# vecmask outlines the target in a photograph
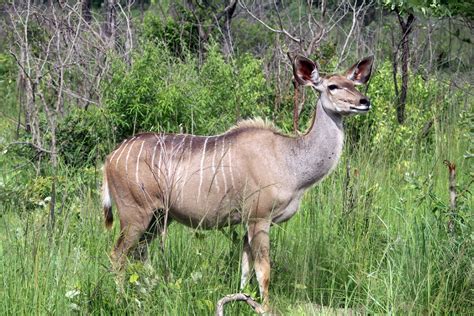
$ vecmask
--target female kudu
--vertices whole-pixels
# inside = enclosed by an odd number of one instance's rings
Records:
[[[111,256],[115,268],[122,269],[128,252],[139,244],[142,256],[146,255],[147,245],[156,235],[164,230],[171,219],[192,227],[213,228],[242,223],[247,227],[243,250],[241,287],[245,286],[253,262],[261,296],[267,305],[270,273],[269,244],[269,230],[272,224],[286,221],[295,214],[305,190],[325,177],[334,169],[341,155],[344,139],[342,120],[344,116],[369,112],[370,102],[354,86],[366,83],[371,75],[373,56],[363,59],[351,67],[345,74],[321,77],[314,62],[304,57],[296,57],[293,66],[295,78],[300,84],[311,87],[320,93],[311,127],[306,134],[299,136],[287,136],[260,120],[244,121],[223,134],[215,136],[145,133],[128,138],[107,157],[104,168],[103,197],[104,214],[107,228],[111,226],[113,219],[111,207],[113,199],[117,207],[122,231]]]

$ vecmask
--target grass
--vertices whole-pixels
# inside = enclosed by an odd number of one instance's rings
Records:
[[[290,315],[312,314],[381,313],[465,314],[473,312],[473,265],[472,198],[466,193],[458,199],[459,212],[455,236],[447,233],[448,208],[447,171],[441,160],[448,158],[458,163],[458,188],[463,190],[470,180],[468,160],[461,158],[466,145],[460,135],[456,141],[435,143],[437,155],[429,155],[422,150],[406,151],[388,160],[388,153],[375,152],[363,147],[350,156],[347,152],[335,173],[307,193],[298,214],[287,223],[273,227],[271,234],[272,262],[271,298],[276,311]],[[38,205],[34,211],[19,211],[13,204],[3,203],[0,223],[0,315],[32,314],[156,314],[177,315],[188,314],[207,315],[213,313],[216,301],[224,295],[239,292],[241,244],[232,240],[230,230],[197,232],[176,223],[170,227],[163,256],[157,242],[151,246],[152,257],[148,265],[133,263],[128,266],[125,296],[117,294],[113,275],[109,270],[108,254],[118,234],[117,221],[112,232],[104,231],[98,195],[98,184],[95,180],[83,181],[80,175],[62,172],[62,181],[70,185],[67,203],[61,204],[54,229],[50,229],[47,202],[44,206]],[[252,314],[250,308],[241,302],[226,306],[226,312],[231,315]],[[246,291],[255,296],[258,290],[254,280]],[[348,158],[351,166],[348,181],[346,165]],[[237,226],[236,231],[241,237],[243,228]],[[165,278],[166,264],[170,274]]]
[[[460,117],[460,106],[448,106],[454,111],[437,113],[429,140],[413,138],[412,142],[387,143],[373,148],[362,138],[357,147],[346,146],[344,155],[336,171],[306,194],[299,211],[289,222],[273,227],[271,233],[271,255],[272,267],[270,295],[274,309],[284,315],[347,314],[471,314],[474,310],[474,248],[472,183],[473,177],[472,162],[464,156],[472,141],[468,136],[473,122]],[[51,183],[51,177],[36,174],[32,164],[27,162],[28,151],[5,146],[12,137],[14,114],[11,120],[0,120],[0,237],[0,315],[47,314],[119,314],[208,315],[214,313],[216,303],[223,295],[239,292],[241,244],[233,239],[231,229],[219,231],[196,231],[177,224],[170,225],[164,255],[156,241],[151,247],[151,261],[147,264],[132,263],[128,265],[125,294],[118,294],[108,256],[118,234],[117,220],[112,231],[105,231],[99,199],[100,170],[93,168],[77,170],[62,166],[58,173],[56,221],[53,229],[50,225],[48,199]],[[456,217],[449,212],[448,175],[443,159],[457,163],[458,204]],[[242,303],[226,305],[227,315],[252,315],[250,308]],[[245,291],[256,298],[259,289],[253,279]],[[451,218],[455,223],[455,234],[450,234],[445,227]],[[14,102],[5,102],[11,105],[5,112],[15,113]],[[243,233],[242,227],[235,227],[239,241]],[[466,100],[464,115],[469,112]]]

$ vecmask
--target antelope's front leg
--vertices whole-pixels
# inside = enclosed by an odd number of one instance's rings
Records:
[[[260,294],[263,299],[264,309],[269,310],[269,293],[268,293],[270,277],[270,251],[269,230],[271,224],[269,220],[261,220],[249,225],[248,233],[250,244],[252,257],[254,261],[254,265],[257,279],[259,286]]]

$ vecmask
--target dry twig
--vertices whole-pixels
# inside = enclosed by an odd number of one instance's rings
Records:
[[[449,173],[449,184],[450,206],[450,217],[448,223],[448,229],[449,233],[453,234],[455,226],[454,219],[457,215],[456,210],[456,201],[457,197],[456,188],[456,168],[455,164],[445,159],[444,164],[448,167]]]
[[[224,305],[230,302],[237,301],[243,301],[250,305],[255,312],[259,314],[263,314],[265,311],[263,307],[263,306],[256,302],[253,298],[246,294],[241,293],[237,293],[235,294],[231,294],[227,295],[221,299],[217,302],[216,311],[216,316],[223,316],[224,314]]]

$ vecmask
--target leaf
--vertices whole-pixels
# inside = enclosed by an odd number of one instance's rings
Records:
[[[65,294],[66,297],[70,299],[72,299],[80,294],[80,291],[78,289],[74,289],[74,290],[67,291]]]
[[[194,272],[192,272],[191,275],[192,280],[196,283],[200,280],[201,280],[203,276],[202,277],[202,273],[198,271]]]
[[[133,284],[137,282],[139,278],[139,275],[136,273],[134,273],[130,276],[129,281],[129,282]]]
[[[307,288],[306,285],[302,284],[296,283],[295,286],[296,289],[305,290]]]
[[[209,311],[213,311],[214,309],[214,303],[211,301],[207,299],[203,300],[201,300],[204,305],[206,306]]]

